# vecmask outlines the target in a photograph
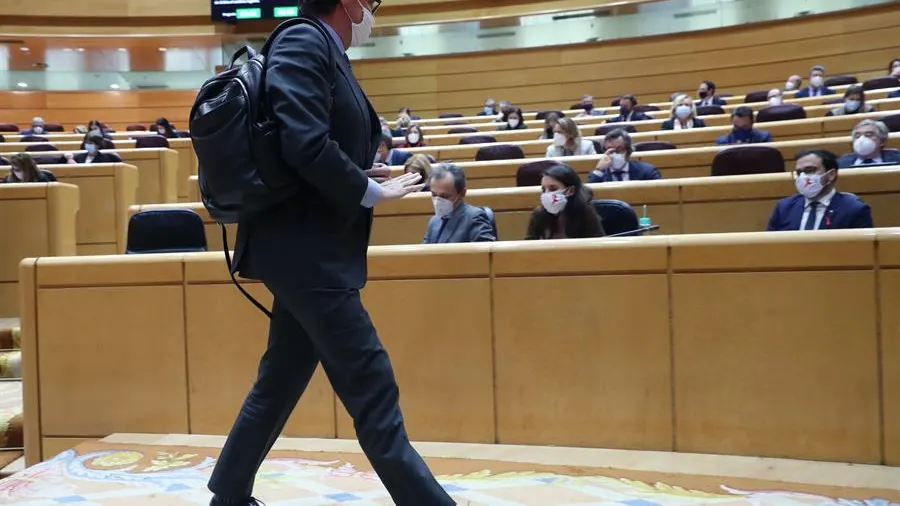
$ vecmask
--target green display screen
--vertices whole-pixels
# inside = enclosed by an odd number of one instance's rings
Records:
[[[257,19],[262,19],[262,10],[259,8],[243,8],[236,10],[236,16],[238,20]]]
[[[273,11],[273,16],[276,18],[293,18],[299,16],[299,7],[293,6],[294,7],[289,6],[285,7],[275,7]]]

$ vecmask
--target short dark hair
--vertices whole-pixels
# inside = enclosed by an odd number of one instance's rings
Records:
[[[454,187],[457,193],[459,193],[466,189],[466,176],[464,170],[460,167],[451,163],[443,163],[445,164],[436,165],[433,169],[429,180],[439,180],[451,175],[454,182]]]
[[[627,100],[631,101],[631,102],[633,106],[638,105],[638,101],[637,97],[633,94],[626,94],[621,96],[619,100]]]
[[[605,135],[604,142],[618,139],[622,139],[625,144],[626,151],[629,155],[633,153],[632,139],[629,133],[622,129],[615,129]]]
[[[304,14],[319,15],[324,15],[331,14],[340,4],[340,0],[300,0],[300,9]]]
[[[859,84],[855,84],[850,86],[845,90],[844,97],[852,95],[857,94],[861,95],[863,102],[865,99],[865,90],[863,86]]]
[[[803,150],[795,155],[794,160],[797,161],[802,158],[811,155],[819,157],[825,170],[834,170],[838,169],[838,159],[836,154],[828,150],[820,149],[810,149],[808,150]]]
[[[731,117],[733,118],[737,117],[742,118],[749,118],[753,121],[754,113],[753,109],[747,106],[739,106],[732,111]]]
[[[390,150],[393,146],[393,140],[392,136],[384,134],[380,137],[379,146],[381,145],[385,145]]]
[[[717,88],[716,87],[715,83],[709,80],[706,80],[702,81],[702,84],[705,84],[709,90],[714,90]]]

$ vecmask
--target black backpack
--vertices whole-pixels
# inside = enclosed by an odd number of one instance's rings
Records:
[[[299,17],[281,23],[269,36],[259,54],[248,45],[236,52],[226,70],[205,82],[200,89],[190,114],[190,135],[199,164],[199,185],[203,203],[212,218],[221,225],[227,265],[237,286],[257,307],[270,316],[269,312],[243,289],[235,280],[224,224],[233,224],[253,217],[261,212],[294,196],[297,190],[298,178],[281,157],[280,131],[271,117],[265,93],[266,57],[279,34],[286,29],[299,24],[308,24],[315,27],[327,40],[331,73],[331,95],[333,100],[336,66],[332,51],[333,40],[319,20],[307,17]],[[246,55],[249,59],[240,66],[235,66],[237,60]]]

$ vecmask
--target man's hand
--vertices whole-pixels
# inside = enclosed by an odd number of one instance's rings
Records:
[[[366,175],[370,178],[374,180],[379,183],[383,183],[391,179],[391,171],[390,167],[384,164],[380,163],[375,163],[372,168],[366,171]]]
[[[401,198],[408,194],[420,191],[424,188],[425,183],[419,183],[421,177],[418,173],[413,172],[382,182],[381,185],[383,191],[382,198],[388,200]]]
[[[596,166],[596,170],[603,171],[609,168],[612,164],[612,160],[611,155],[615,153],[615,149],[609,149],[602,155],[601,155]]]

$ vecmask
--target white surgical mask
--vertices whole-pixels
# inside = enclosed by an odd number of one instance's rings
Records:
[[[892,70],[891,74],[889,75],[896,77],[900,77],[900,65],[895,65]]]
[[[871,155],[875,152],[877,147],[876,143],[873,139],[863,136],[861,136],[853,141],[853,149],[856,154],[862,157],[866,157]]]
[[[418,143],[420,138],[418,133],[412,133],[408,135],[408,142],[409,144],[414,145]]]
[[[94,155],[96,154],[98,150],[96,145],[92,144],[86,144],[85,147],[86,152],[90,155]]]
[[[802,174],[794,181],[798,192],[806,198],[811,200],[820,194],[824,187],[822,180],[822,175],[818,174]]]
[[[796,86],[794,82],[792,81],[787,81],[785,84],[784,89],[789,91],[792,90],[796,89]]]
[[[692,113],[691,107],[686,105],[680,105],[676,107],[675,112],[676,116],[681,119],[685,119],[690,117]]]
[[[376,152],[373,162],[375,164],[381,163],[384,161],[380,152]]]
[[[542,205],[547,212],[555,215],[560,213],[566,206],[567,202],[567,198],[563,190],[542,193],[540,199]]]
[[[848,112],[855,112],[859,110],[861,104],[860,101],[856,100],[846,100],[845,103],[845,110]]]
[[[567,139],[565,135],[561,133],[557,132],[558,133],[554,133],[553,139],[554,143],[555,146],[559,147],[563,147],[566,143]]]
[[[43,133],[44,130],[42,126],[34,126],[32,130],[34,134],[35,134],[39,135]]]
[[[625,166],[627,162],[625,156],[620,153],[614,153],[611,155],[612,163],[612,168],[616,170],[622,170]]]
[[[782,97],[778,96],[773,96],[768,99],[768,102],[770,106],[775,106],[784,104],[783,103],[783,101]]]
[[[164,128],[158,128],[157,131],[158,134],[164,136],[166,135],[166,129]]]
[[[518,127],[520,123],[520,119],[512,118],[508,120],[509,127],[514,129]]]
[[[822,76],[815,76],[811,77],[810,82],[813,87],[818,88],[822,87],[824,81],[823,80]]]
[[[346,14],[351,22],[352,35],[351,40],[351,47],[357,47],[367,43],[370,39],[371,33],[375,22],[374,15],[360,3],[362,10],[363,17],[359,23],[354,22],[348,11],[344,8]]]
[[[449,200],[442,197],[436,196],[432,198],[435,214],[439,218],[449,215],[454,210],[454,204]]]
[[[486,106],[488,105],[484,106],[483,110],[486,115],[489,115],[494,114],[494,108],[491,106]]]
[[[12,171],[16,180],[21,181],[24,179],[24,173],[21,171],[13,170],[15,171]]]

